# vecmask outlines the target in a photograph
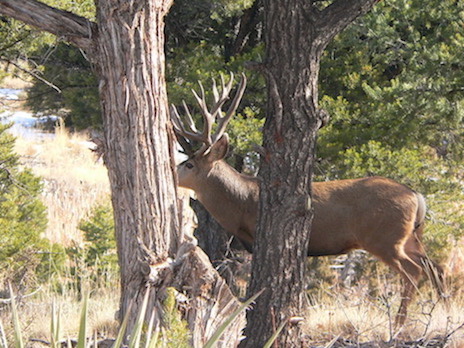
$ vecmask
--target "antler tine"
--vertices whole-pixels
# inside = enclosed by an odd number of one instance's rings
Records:
[[[189,124],[190,129],[194,132],[198,133],[198,131],[196,127],[189,109],[184,99],[182,102],[182,103],[187,116],[188,126]]]
[[[221,100],[219,92],[217,86],[216,81],[213,77],[212,82],[213,80],[213,92],[215,107],[216,110],[215,115],[214,117],[216,118],[220,115],[222,114],[222,110],[221,110],[223,103],[221,104],[218,102]],[[221,73],[220,78],[221,76],[221,80],[223,83],[223,77]]]
[[[211,112],[212,116],[213,114],[215,118],[220,118],[222,114],[222,110],[221,109],[223,105],[229,98],[229,94],[232,88],[233,81],[234,77],[233,73],[230,74],[230,79],[226,87],[224,80],[224,76],[220,73],[221,83],[221,93],[219,93],[216,84],[215,80],[213,78],[213,94],[215,99],[214,100],[215,104]]]
[[[200,81],[199,82],[201,93],[201,98],[193,88],[192,92],[200,108],[200,110],[203,116],[204,123],[203,130],[201,134],[197,134],[201,139],[200,141],[204,143],[205,145],[209,146],[212,144],[211,137],[211,133],[214,120],[214,115],[209,111],[206,103],[204,90],[202,85]]]
[[[212,87],[214,99],[214,103],[216,103],[218,102],[220,98],[219,97],[219,93],[215,79],[213,77],[212,82],[213,83]],[[221,78],[222,80],[222,76],[221,74]]]
[[[242,73],[240,82],[236,93],[233,100],[226,113],[223,117],[218,118],[218,127],[216,132],[212,139],[213,143],[220,139],[224,133],[227,126],[230,120],[234,114],[243,96],[246,86],[247,79],[244,73]],[[230,81],[227,88],[231,88],[232,85]],[[231,73],[231,77],[233,76]]]
[[[180,133],[184,133],[185,130],[183,126],[179,115],[177,109],[174,104],[171,104],[170,114],[171,116],[171,120],[175,131]]]
[[[185,154],[189,155],[187,156],[191,156],[195,153],[191,144],[187,139],[188,139],[187,133],[183,125],[179,115],[177,109],[174,105],[171,105],[171,118],[176,137],[179,143],[183,149]]]
[[[175,132],[181,136],[187,139],[195,141],[203,142],[203,138],[201,134],[199,134],[194,131],[190,131],[186,130],[180,117],[176,107],[172,104],[171,111],[171,118],[173,122]]]

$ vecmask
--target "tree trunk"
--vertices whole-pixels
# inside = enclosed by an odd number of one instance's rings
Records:
[[[246,340],[242,342],[241,347],[262,347],[282,323],[286,326],[278,339],[277,347],[304,347],[298,322],[305,316],[305,262],[309,240],[312,216],[311,201],[311,187],[317,130],[327,122],[327,114],[318,108],[318,78],[320,62],[323,51],[332,38],[356,17],[371,7],[376,2],[371,0],[357,1],[338,0],[321,10],[317,8],[317,2],[296,0],[280,1],[264,0],[266,54],[264,63],[256,66],[266,76],[268,99],[266,111],[267,116],[264,128],[263,154],[260,171],[261,181],[259,220],[255,239],[252,266],[252,277],[248,290],[249,297],[264,288],[264,292],[257,300],[254,309],[247,314]]]
[[[190,205],[195,213],[197,220],[197,227],[195,231],[195,235],[201,248],[208,256],[213,264],[220,262],[226,258],[227,246],[230,236],[217,222],[213,217],[203,206],[198,200],[191,199]]]
[[[172,153],[167,105],[167,97],[164,80],[164,17],[172,1],[136,1],[129,4],[125,1],[100,1],[98,8],[98,62],[97,69],[100,79],[100,91],[103,116],[105,145],[104,157],[108,170],[111,186],[121,279],[120,316],[125,315],[132,301],[134,314],[130,323],[134,322],[145,294],[147,277],[152,267],[165,264],[177,249],[179,227],[173,170]],[[152,279],[153,287],[149,303],[153,306],[159,299],[158,290],[162,288],[163,278]]]
[[[266,29],[266,70],[268,99],[266,123],[264,127],[263,142],[266,153],[261,162],[260,175],[262,179],[260,201],[259,221],[252,265],[252,278],[249,290],[249,296],[263,288],[267,288],[257,301],[253,311],[248,314],[248,322],[255,325],[248,325],[245,333],[247,337],[245,347],[261,347],[277,328],[280,323],[296,316],[304,316],[305,262],[312,214],[311,210],[310,191],[316,132],[320,125],[317,115],[317,86],[318,68],[322,47],[314,42],[314,31],[299,28],[304,12],[295,6],[283,5],[274,1],[265,1]],[[301,347],[299,325],[290,325],[285,328],[287,332],[280,337],[280,345],[284,347]],[[295,47],[305,47],[305,51],[295,51]]]
[[[103,149],[110,180],[121,277],[121,294],[119,318],[130,315],[127,333],[131,333],[145,293],[150,288],[148,315],[153,312],[159,320],[162,315],[161,303],[166,287],[174,286],[188,298],[184,308],[193,336],[193,347],[201,347],[216,329],[239,305],[227,286],[211,265],[192,237],[184,234],[181,227],[183,223],[176,192],[175,165],[173,158],[173,136],[169,119],[164,74],[164,19],[172,0],[97,0],[97,24],[84,18],[52,8],[34,0],[0,0],[0,12],[63,37],[83,49],[95,68],[100,80],[100,95],[103,113],[104,127]],[[244,314],[229,327],[220,346],[230,346],[236,343],[244,323]]]

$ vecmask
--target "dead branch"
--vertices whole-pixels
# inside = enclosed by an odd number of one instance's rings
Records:
[[[0,0],[0,13],[17,19],[37,28],[51,33],[68,41],[81,48],[87,52],[91,51],[93,44],[93,38],[95,35],[97,27],[95,23],[85,18],[72,13],[54,8],[35,0],[24,0],[20,1],[14,0]]]

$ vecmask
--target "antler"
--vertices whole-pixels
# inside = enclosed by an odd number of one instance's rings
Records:
[[[229,94],[232,88],[234,76],[231,72],[229,83],[225,84],[224,78],[221,74],[221,91],[220,93],[213,78],[213,89],[214,103],[211,109],[208,109],[206,101],[204,89],[200,81],[199,83],[200,89],[200,96],[196,91],[192,89],[193,94],[197,102],[203,117],[203,130],[199,133],[195,125],[191,114],[185,102],[183,104],[187,120],[188,130],[184,125],[175,106],[171,106],[171,117],[178,141],[184,149],[185,153],[190,156],[203,154],[207,153],[216,142],[222,137],[229,122],[237,108],[243,95],[246,85],[246,77],[242,72],[240,83],[233,99],[226,113],[223,114],[222,109],[223,105],[229,98]],[[203,143],[200,149],[194,152],[191,144],[195,141]],[[212,128],[215,120],[217,120],[218,124],[216,132],[212,135]]]

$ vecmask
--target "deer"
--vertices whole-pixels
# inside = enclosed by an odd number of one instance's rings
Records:
[[[419,281],[424,274],[429,277],[440,298],[445,298],[444,269],[429,258],[422,243],[422,237],[425,225],[426,205],[423,195],[391,179],[379,176],[312,183],[313,222],[307,256],[341,255],[355,249],[363,249],[382,261],[402,276],[401,302],[395,320],[395,327],[402,327],[406,319],[409,305],[418,289]],[[238,106],[246,88],[246,76],[242,74],[238,87],[227,111],[222,111],[232,89],[234,77],[232,73],[226,85],[221,75],[221,91],[213,79],[213,105],[208,107],[203,86],[200,82],[200,94],[192,90],[203,119],[202,131],[198,130],[187,105],[184,101],[185,123],[175,106],[171,106],[171,118],[175,134],[188,159],[177,165],[178,186],[194,190],[199,201],[225,230],[242,241],[247,250],[251,252],[258,218],[260,182],[258,178],[238,172],[224,160],[229,150],[229,137],[225,131]],[[195,151],[195,143],[202,145]],[[217,125],[212,135],[212,129],[216,121]]]

